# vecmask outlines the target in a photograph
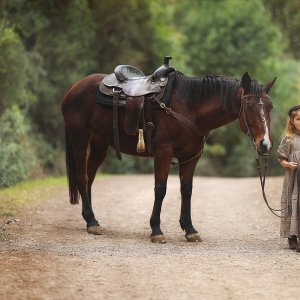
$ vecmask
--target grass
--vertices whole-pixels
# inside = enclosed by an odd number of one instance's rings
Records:
[[[62,191],[67,188],[67,181],[66,177],[49,177],[47,178],[39,179],[30,181],[26,181],[7,188],[0,189],[0,217],[14,217],[19,209],[21,209],[24,205],[28,205],[41,202]]]
[[[58,194],[64,190],[68,190],[67,178],[65,177],[50,177],[22,182],[7,188],[0,189],[0,220],[4,218],[11,218],[15,217],[18,211],[23,207],[27,205],[37,204],[42,202]],[[104,175],[100,174],[96,178],[104,178],[110,175]]]

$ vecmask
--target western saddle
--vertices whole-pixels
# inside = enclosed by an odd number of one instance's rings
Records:
[[[169,74],[176,70],[168,64],[172,57],[166,56],[162,65],[151,75],[147,76],[139,69],[130,65],[119,65],[114,69],[114,73],[107,75],[101,82],[99,86],[99,92],[112,98],[113,114],[113,122],[114,144],[116,154],[119,160],[122,160],[119,141],[119,131],[118,116],[119,102],[125,103],[125,113],[124,130],[127,135],[138,135],[137,150],[138,154],[146,150],[143,131],[146,130],[146,143],[148,153],[152,154],[152,132],[155,128],[152,119],[152,100],[154,95],[159,100],[163,98],[164,91],[168,81]]]

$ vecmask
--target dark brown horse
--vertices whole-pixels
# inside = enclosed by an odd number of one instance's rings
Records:
[[[270,114],[272,103],[268,93],[277,78],[264,85],[259,84],[245,73],[241,80],[220,76],[207,76],[200,78],[194,78],[188,77],[178,72],[174,72],[175,80],[168,106],[175,112],[179,113],[196,125],[199,130],[190,130],[179,121],[163,109],[153,110],[153,122],[155,126],[155,133],[153,139],[153,155],[136,152],[136,137],[125,135],[124,128],[124,110],[119,110],[119,138],[121,152],[135,156],[153,156],[155,173],[155,196],[154,205],[150,221],[152,231],[150,239],[154,242],[165,242],[160,226],[160,215],[163,200],[165,196],[170,165],[173,157],[178,158],[181,198],[180,226],[185,232],[187,241],[201,241],[199,234],[192,224],[191,215],[191,200],[193,176],[196,164],[201,155],[206,137],[210,131],[238,119],[242,133],[247,133],[254,143],[258,152],[263,155],[268,154],[272,146],[272,138],[270,132]],[[81,80],[72,86],[66,94],[62,103],[62,110],[65,122],[66,138],[66,156],[70,196],[70,200],[72,204],[78,203],[80,195],[82,200],[82,215],[87,224],[87,232],[93,234],[101,234],[102,229],[95,217],[92,209],[91,194],[91,189],[96,173],[106,156],[108,147],[114,147],[113,124],[113,114],[111,109],[103,107],[95,102],[95,97],[99,84],[106,75],[102,74],[93,74]]]

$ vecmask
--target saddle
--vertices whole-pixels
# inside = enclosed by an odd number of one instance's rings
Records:
[[[168,82],[169,75],[176,70],[168,64],[172,57],[166,56],[162,65],[151,75],[146,76],[140,69],[130,65],[120,65],[115,68],[113,73],[106,76],[101,82],[99,86],[99,90],[100,94],[97,101],[99,103],[113,106],[113,121],[114,143],[115,148],[118,159],[122,159],[120,151],[118,128],[118,109],[125,106],[125,113],[124,130],[127,135],[138,135],[137,150],[138,153],[146,151],[144,139],[144,129],[147,133],[147,150],[151,155],[152,151],[151,143],[152,137],[152,132],[155,128],[152,119],[152,99],[155,95],[159,100],[163,97],[165,88]]]
[[[102,87],[104,86],[112,88],[121,89],[124,94],[128,96],[136,97],[140,96],[144,96],[151,93],[156,94],[161,93],[162,89],[166,84],[168,75],[175,70],[173,67],[169,66],[169,60],[172,58],[168,56],[164,58],[164,64],[155,71],[152,75],[147,76],[146,77],[142,71],[135,67],[130,65],[120,65],[115,68],[113,73],[105,77],[102,82],[100,86],[100,91],[105,92]]]

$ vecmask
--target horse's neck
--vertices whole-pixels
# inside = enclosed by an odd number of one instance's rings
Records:
[[[231,122],[232,122],[238,118],[238,113],[232,109],[225,110],[224,107],[223,100],[219,98],[213,98],[208,101],[201,103],[196,111],[196,121],[198,126],[202,128],[206,131],[209,131],[223,126]]]

